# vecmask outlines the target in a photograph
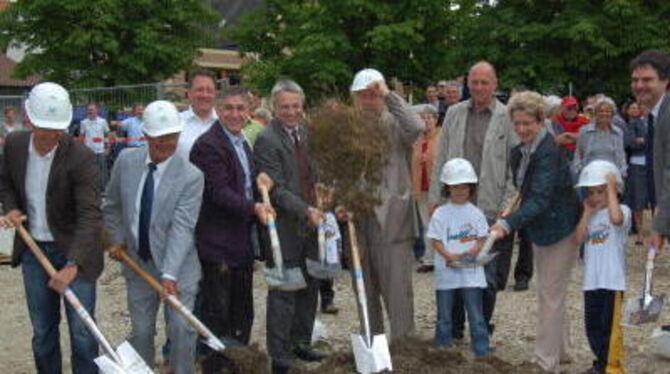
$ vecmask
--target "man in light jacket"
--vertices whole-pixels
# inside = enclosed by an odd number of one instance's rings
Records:
[[[387,162],[381,175],[380,196],[382,203],[375,208],[374,216],[356,218],[359,229],[358,241],[363,255],[362,265],[364,273],[370,323],[373,334],[380,334],[384,332],[382,308],[382,301],[389,316],[391,339],[406,336],[414,332],[414,316],[412,278],[414,260],[411,247],[414,241],[414,217],[410,165],[411,156],[413,145],[424,130],[424,122],[399,95],[389,90],[381,73],[373,69],[364,69],[357,73],[351,87],[353,102],[364,120],[376,121],[381,120],[389,138],[389,146]]]
[[[443,123],[438,155],[433,170],[428,200],[431,212],[440,202],[441,198],[439,182],[439,174],[445,162],[458,156],[471,162],[479,178],[479,182],[474,203],[483,211],[491,225],[497,219],[514,193],[511,173],[509,167],[509,159],[511,148],[519,142],[507,114],[505,105],[496,99],[493,94],[497,86],[497,79],[494,67],[489,62],[481,61],[471,67],[468,77],[468,84],[471,98],[450,107]],[[488,287],[484,295],[483,305],[485,317],[489,326],[489,333],[493,332],[493,326],[490,322],[493,314],[497,291],[504,289],[510,265],[513,245],[513,235],[496,243],[493,250],[501,252],[499,256],[485,267]],[[463,329],[464,315],[461,308],[453,308],[459,315],[455,317],[455,336],[460,337]]]
[[[113,243],[109,256],[120,261],[119,251],[125,251],[162,284],[168,294],[177,295],[187,308],[192,310],[201,276],[201,269],[194,243],[194,230],[200,209],[204,180],[202,173],[193,165],[175,153],[183,125],[175,106],[167,101],[157,101],[150,104],[144,112],[144,132],[149,146],[129,149],[122,152],[114,166],[103,204],[103,215]],[[160,304],[159,295],[140,276],[127,267],[123,267],[127,288],[127,296],[132,328],[129,341],[150,367],[154,366],[154,341],[157,310]],[[169,358],[175,374],[194,373],[195,347],[197,334],[173,308],[167,307],[167,335],[171,342]]]

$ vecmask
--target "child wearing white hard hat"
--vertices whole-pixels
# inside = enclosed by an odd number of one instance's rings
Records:
[[[461,268],[450,267],[451,263],[465,254],[477,254],[488,231],[487,221],[483,212],[470,202],[477,185],[478,179],[473,167],[466,159],[455,158],[450,160],[443,166],[440,177],[448,201],[436,209],[430,221],[427,237],[431,239],[432,247],[435,251],[435,265],[434,269],[437,306],[437,318],[434,345],[440,347],[448,347],[453,344],[452,327],[452,312],[456,292],[460,292],[463,298],[469,322],[471,338],[471,346],[476,356],[486,356],[490,351],[487,325],[483,314],[482,293],[487,286],[483,267]]]
[[[584,209],[581,219],[576,229],[576,238],[579,243],[584,243],[584,266],[583,279],[585,328],[590,347],[596,357],[591,368],[587,369],[584,373],[623,373],[623,333],[620,325],[623,296],[626,287],[625,268],[625,246],[631,223],[631,211],[627,206],[619,203],[618,194],[623,186],[621,175],[617,167],[610,162],[596,159],[583,168],[579,176],[577,187],[586,189],[587,193],[583,203]]]

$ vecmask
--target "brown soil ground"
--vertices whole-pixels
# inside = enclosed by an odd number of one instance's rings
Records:
[[[448,350],[431,348],[430,340],[434,332],[435,305],[432,274],[416,274],[414,278],[416,338],[392,343],[391,348],[394,372],[427,374],[434,373],[536,373],[534,367],[528,363],[533,349],[536,317],[536,295],[533,281],[528,292],[515,292],[510,289],[514,282],[511,276],[507,290],[499,294],[494,319],[496,330],[491,342],[496,351],[487,360],[475,360],[470,352],[467,336],[463,344]],[[0,373],[35,373],[31,345],[31,326],[26,309],[21,272],[8,266],[0,266],[0,306]],[[342,275],[335,284],[336,304],[341,310],[337,315],[317,315],[328,331],[328,338],[318,346],[332,353],[332,357],[320,364],[298,363],[296,373],[350,373],[355,372],[349,334],[359,330],[355,304],[348,275]],[[122,343],[129,331],[129,318],[126,306],[126,289],[118,264],[108,262],[104,273],[99,282],[96,316],[101,329],[113,344]],[[654,356],[649,338],[654,327],[660,324],[670,324],[670,313],[667,305],[658,323],[624,330],[625,364],[628,373],[670,373],[670,361]],[[567,373],[578,373],[589,367],[593,358],[585,336],[583,324],[583,299],[581,291],[581,264],[572,273],[568,299],[572,346],[571,350],[572,362],[561,367]],[[251,340],[257,344],[253,351],[239,352],[234,356],[239,359],[243,373],[268,373],[268,361],[265,355],[265,307],[266,287],[260,271],[255,273],[255,301],[256,315]],[[628,252],[628,298],[639,295],[645,250],[631,245]],[[657,261],[655,277],[655,294],[670,293],[670,255],[667,248]],[[67,326],[61,326],[61,342],[65,372],[70,372],[69,345]],[[159,321],[159,335],[156,341],[163,342],[164,323]]]

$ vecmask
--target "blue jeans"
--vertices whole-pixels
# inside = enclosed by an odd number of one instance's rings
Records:
[[[59,326],[61,315],[61,296],[48,287],[49,277],[38,261],[30,251],[26,250],[22,255],[21,262],[27,305],[33,329],[32,347],[38,374],[58,374],[62,372]],[[78,374],[98,373],[98,369],[93,360],[98,356],[98,344],[74,309],[66,302],[66,314],[70,332],[72,372]],[[95,284],[77,277],[69,286],[90,314],[94,314],[96,298],[96,288]],[[63,252],[52,242],[39,242],[38,244],[56,269],[60,269],[66,264],[67,260]]]
[[[482,356],[488,354],[490,350],[489,345],[489,337],[487,325],[483,313],[483,302],[482,288],[462,288],[457,290],[462,294],[470,328],[471,342],[471,346],[476,356]],[[452,345],[453,339],[452,333],[453,328],[452,313],[456,289],[448,290],[436,290],[437,308],[437,318],[434,345],[439,347],[443,347]]]

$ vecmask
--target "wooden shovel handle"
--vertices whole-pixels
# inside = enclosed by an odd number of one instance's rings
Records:
[[[123,250],[118,252],[123,261],[134,271],[143,279],[150,285],[150,287],[161,294],[165,294],[165,288],[151,275],[145,270],[131,257],[128,254],[125,250]]]
[[[49,260],[22,224],[18,224],[16,228],[22,238],[29,248],[33,254],[41,264],[49,276],[51,277],[57,273],[57,270],[53,266]]]

